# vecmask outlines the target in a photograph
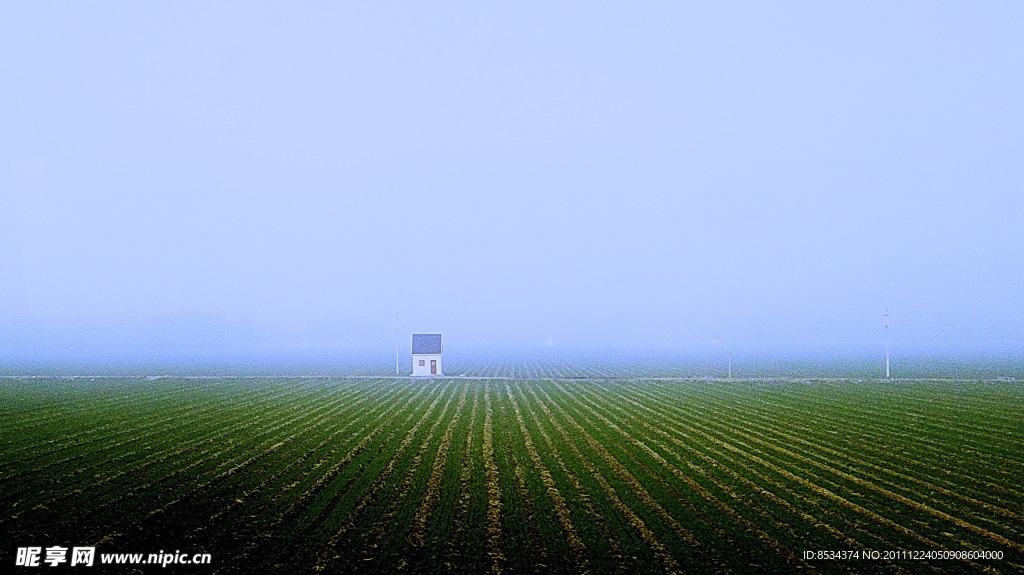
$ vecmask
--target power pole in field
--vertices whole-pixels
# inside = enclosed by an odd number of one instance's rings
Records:
[[[890,352],[888,331],[889,325],[889,311],[887,308],[884,314],[885,348],[886,346],[885,372],[885,376],[887,379],[891,379],[890,372]]]

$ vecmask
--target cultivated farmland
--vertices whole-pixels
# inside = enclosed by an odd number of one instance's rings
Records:
[[[211,565],[174,565],[162,571],[186,573],[393,573],[509,573],[950,572],[1011,573],[1024,571],[1024,395],[1021,383],[992,381],[718,380],[631,377],[627,374],[526,364],[512,366],[483,364],[464,371],[479,377],[426,379],[356,377],[258,378],[0,378],[0,531],[5,565],[14,565],[17,546],[96,546],[97,552],[140,553],[176,551],[211,554]],[[865,551],[998,551],[1003,559],[865,558]],[[822,559],[805,552],[860,551],[858,558]],[[161,567],[142,565],[122,570],[160,571]]]

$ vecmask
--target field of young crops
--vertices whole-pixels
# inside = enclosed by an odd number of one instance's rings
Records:
[[[211,565],[133,568],[142,572],[208,573],[315,572],[459,573],[950,572],[1015,573],[1024,568],[1024,385],[997,381],[718,380],[607,378],[608,373],[525,364],[515,366],[481,365],[459,371],[487,378],[42,378],[0,378],[0,534],[4,564],[13,567],[18,546],[95,546],[98,553],[210,553]],[[994,551],[1003,558],[943,559],[944,551]],[[839,551],[861,553],[848,558],[823,558]]]

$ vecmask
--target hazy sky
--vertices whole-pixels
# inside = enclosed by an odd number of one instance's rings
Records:
[[[436,2],[172,2],[19,2],[0,5],[0,357],[307,348],[333,352],[350,347],[393,349],[395,310],[403,332],[443,330],[447,346],[538,345],[704,350],[710,344],[741,350],[872,351],[882,345],[882,312],[890,308],[894,343],[919,351],[1024,350],[1024,39],[1024,6],[1017,2],[804,2],[754,3]]]

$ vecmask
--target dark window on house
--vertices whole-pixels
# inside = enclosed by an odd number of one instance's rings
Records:
[[[419,366],[425,366],[425,360],[421,360],[423,359],[419,360]]]

